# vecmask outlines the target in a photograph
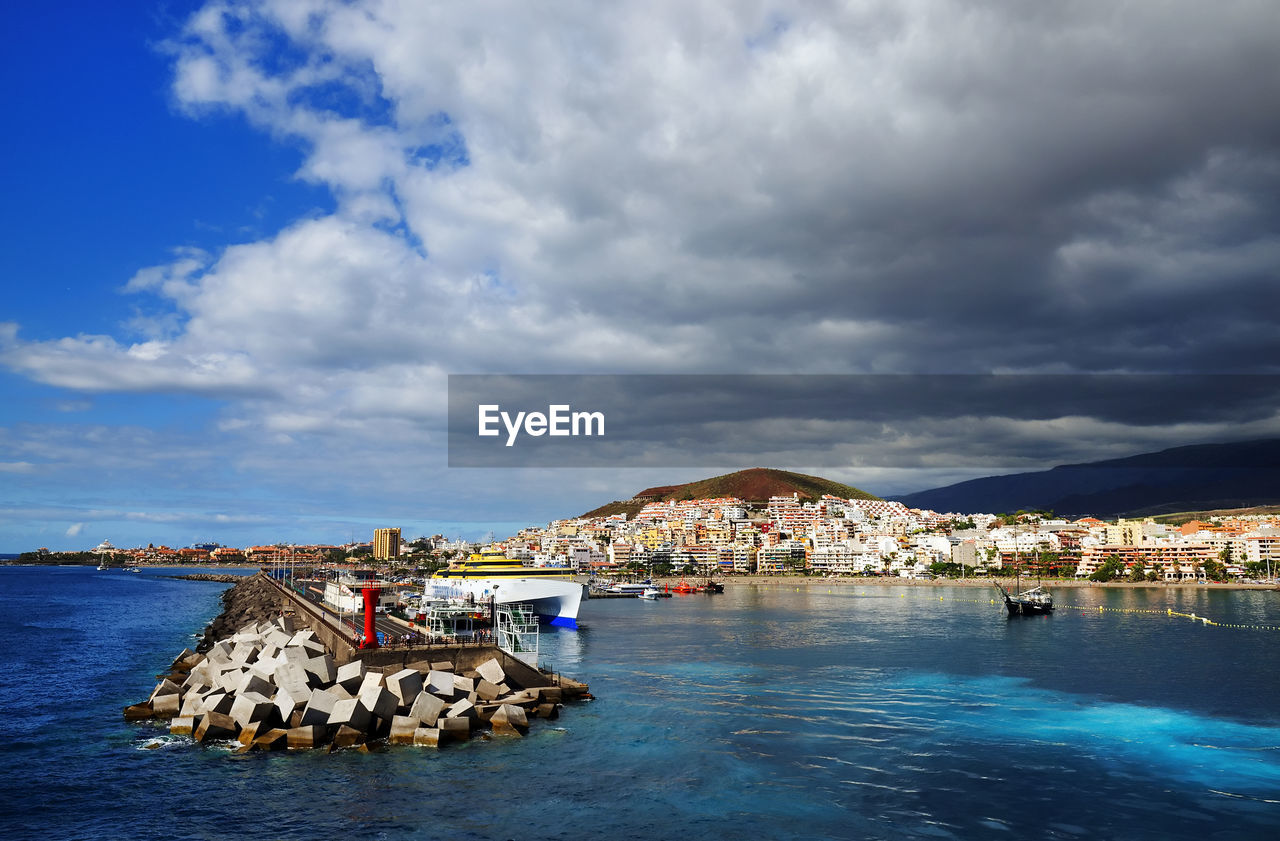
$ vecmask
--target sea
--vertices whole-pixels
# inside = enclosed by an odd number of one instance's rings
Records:
[[[947,586],[836,586],[818,582],[730,583],[725,593],[646,601],[617,599],[585,601],[578,630],[544,629],[539,645],[543,663],[589,684],[594,700],[568,704],[557,721],[535,721],[525,739],[481,737],[437,751],[418,748],[234,755],[226,745],[199,746],[156,725],[123,722],[121,708],[147,697],[159,674],[219,610],[224,585],[173,579],[174,570],[148,569],[139,575],[85,568],[0,567],[0,839],[129,839],[698,839],[1280,839],[1280,592],[1191,588],[1061,589],[1053,616],[1009,619],[987,590]]]

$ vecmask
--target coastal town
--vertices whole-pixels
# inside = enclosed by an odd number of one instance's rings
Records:
[[[236,548],[207,544],[174,549],[160,546],[120,549],[105,541],[91,550],[92,556],[121,564],[199,564],[310,565],[357,561],[411,569],[436,568],[485,547],[532,566],[570,566],[579,573],[596,576],[746,575],[873,576],[907,579],[1024,574],[1063,579],[1183,582],[1271,580],[1280,568],[1280,514],[1233,514],[1186,520],[1176,525],[1153,518],[1104,520],[1088,517],[1068,519],[1041,512],[956,514],[910,508],[899,502],[826,496],[808,500],[794,494],[753,503],[730,497],[645,502],[633,516],[626,512],[559,520],[522,530],[505,540],[471,543],[438,535],[402,541],[399,528],[377,529],[373,542],[338,545],[271,544]],[[23,559],[36,560],[40,553],[28,553]]]

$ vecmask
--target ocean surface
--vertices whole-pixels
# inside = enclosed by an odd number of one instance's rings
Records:
[[[224,747],[201,747],[151,724],[125,724],[120,708],[148,696],[157,675],[218,611],[222,585],[83,568],[0,568],[0,838],[113,839],[585,839],[1014,839],[1274,839],[1280,836],[1280,593],[1251,591],[1061,589],[1056,615],[1009,620],[985,590],[946,587],[732,584],[724,595],[584,602],[580,630],[544,629],[542,660],[590,685],[597,700],[568,705],[556,722],[536,721],[525,740],[479,738],[441,750],[233,755]],[[1218,626],[1166,614],[1168,610],[1211,618]]]

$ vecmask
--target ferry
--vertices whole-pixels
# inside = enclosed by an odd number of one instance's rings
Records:
[[[499,553],[471,554],[467,560],[452,563],[449,568],[437,571],[426,583],[424,599],[462,600],[485,605],[492,599],[497,604],[528,604],[541,619],[554,626],[577,628],[577,613],[584,594],[584,585],[577,582],[572,568],[563,566],[526,566],[520,560],[508,558]]]

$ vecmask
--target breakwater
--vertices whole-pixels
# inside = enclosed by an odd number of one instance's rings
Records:
[[[184,650],[175,658],[145,701],[124,707],[124,719],[167,721],[169,733],[203,743],[234,740],[238,751],[359,747],[404,743],[433,747],[468,738],[479,731],[511,736],[523,736],[533,719],[557,719],[564,701],[588,696],[586,685],[545,673],[492,646],[419,646],[393,650],[353,648],[339,636],[341,662],[325,641],[331,629],[317,620],[311,605],[264,575],[241,580],[221,596],[225,610],[209,624],[196,651]]]

